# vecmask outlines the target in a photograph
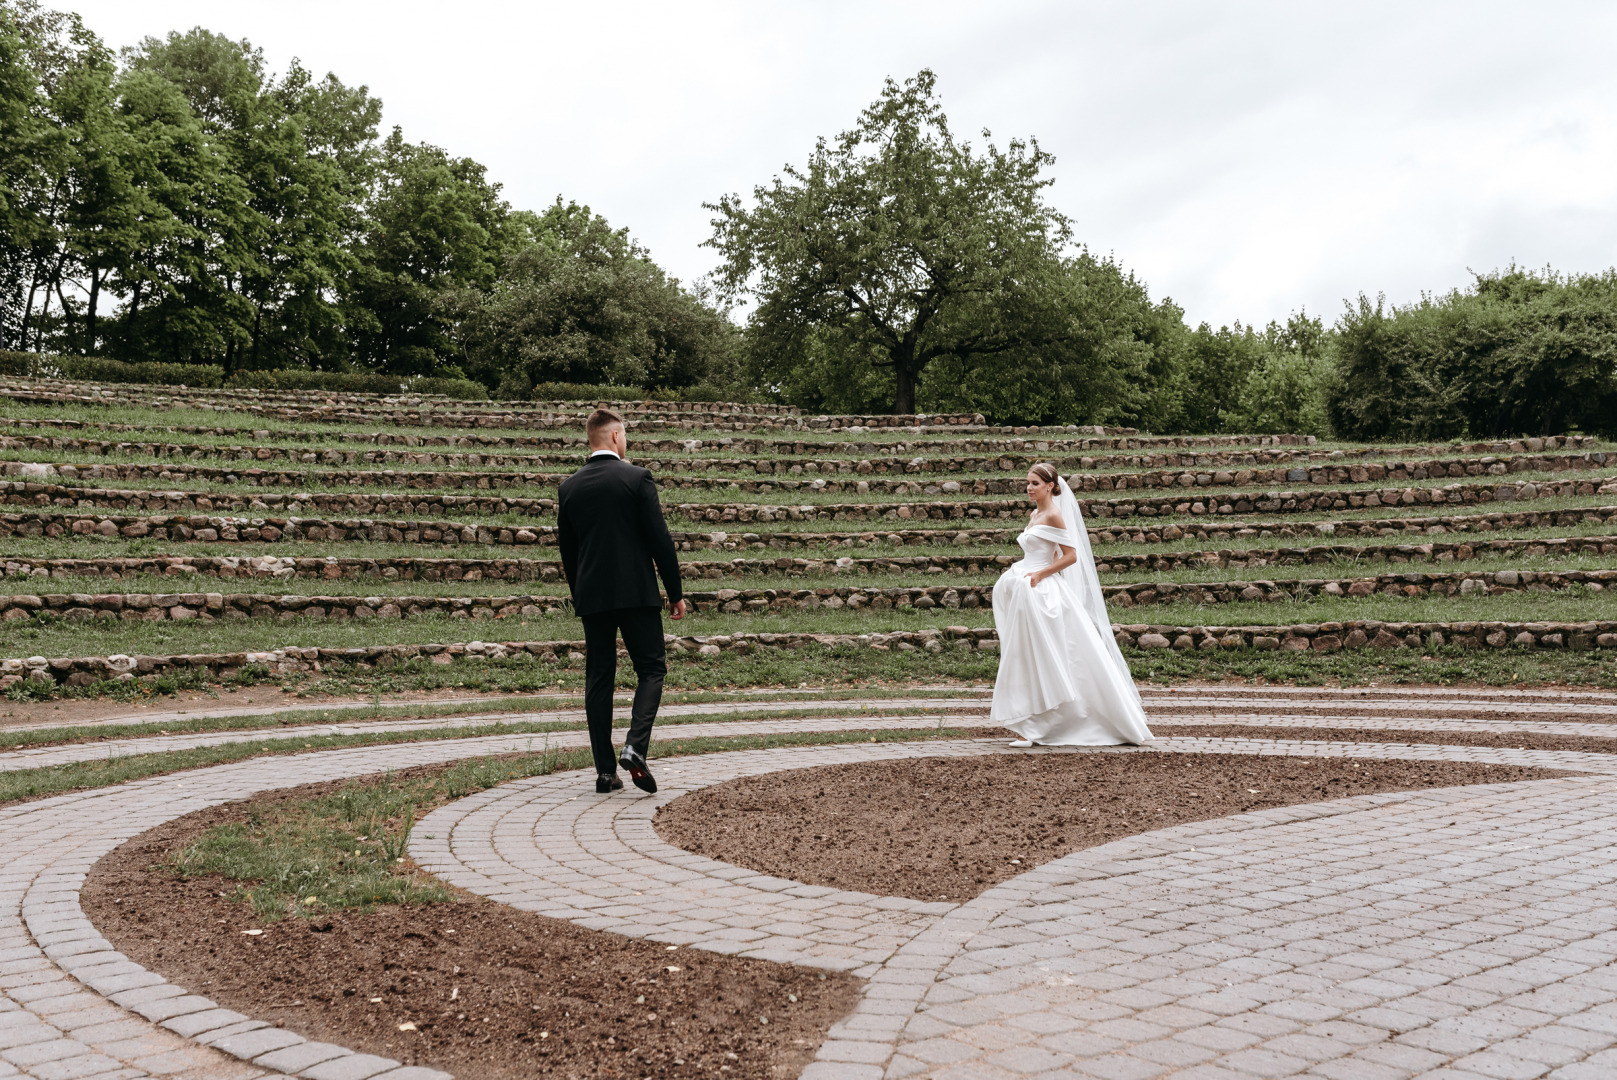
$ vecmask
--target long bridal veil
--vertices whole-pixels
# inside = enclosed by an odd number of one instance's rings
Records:
[[[1114,637],[1087,530],[1078,502],[1065,478],[1060,478],[1057,507],[1070,535],[1070,546],[1075,549],[1077,561],[1063,573],[1076,589],[1083,608],[1094,623],[1105,645],[1109,659],[1116,668],[1135,704],[1143,707],[1130,670]]]

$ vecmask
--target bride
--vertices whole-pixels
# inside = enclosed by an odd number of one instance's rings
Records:
[[[992,600],[1001,656],[989,719],[1022,737],[1011,746],[1141,744],[1152,740],[1139,694],[1112,633],[1086,529],[1075,497],[1051,464],[1038,463],[1028,473],[1026,491],[1035,505],[1028,528],[1016,538],[1025,555],[997,580]]]

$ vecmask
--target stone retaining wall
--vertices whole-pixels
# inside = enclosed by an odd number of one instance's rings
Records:
[[[298,619],[407,618],[433,616],[482,619],[499,618],[533,618],[570,610],[571,602],[567,597],[534,595],[462,596],[396,596],[374,597],[232,593],[205,593],[163,594],[141,593],[0,595],[0,619],[11,620],[49,616],[77,620],[166,621],[272,619]]]
[[[157,555],[134,557],[36,559],[16,556],[0,557],[0,573],[10,577],[101,577],[114,580],[150,576],[202,576],[226,579],[331,580],[558,582],[561,578],[560,562],[553,559],[416,558],[375,559],[343,557]],[[1329,563],[1338,560],[1408,564],[1447,563],[1485,557],[1558,557],[1570,555],[1617,555],[1617,536],[1576,537],[1411,544],[1315,545],[1309,547],[1170,552],[1137,555],[1108,554],[1096,566],[1103,575],[1216,567],[1236,568]],[[859,557],[780,557],[690,560],[681,563],[687,581],[758,575],[897,573],[997,573],[1016,556],[948,555]],[[977,535],[976,542],[1015,543],[1010,529]],[[701,537],[704,547],[713,548],[710,537]],[[910,535],[909,543],[925,542],[920,536]],[[874,540],[877,534],[863,534],[862,541]]]
[[[1143,649],[1251,649],[1327,653],[1353,648],[1424,648],[1447,644],[1479,649],[1617,650],[1617,622],[1386,622],[1366,620],[1307,624],[1234,627],[1208,626],[1114,625],[1114,634],[1122,647]],[[451,664],[468,660],[506,660],[524,658],[577,665],[583,660],[583,641],[558,641],[400,645],[329,649],[310,647],[234,653],[48,658],[41,656],[0,660],[0,691],[24,679],[79,686],[110,679],[123,681],[189,670],[214,680],[249,675],[255,668],[271,679],[290,674],[318,672],[335,664],[382,670],[413,662]],[[665,637],[671,656],[700,658],[767,648],[839,647],[880,651],[942,651],[946,648],[997,652],[999,643],[993,628],[950,627],[861,635],[741,633],[703,637]]]
[[[157,514],[135,517],[68,511],[0,512],[0,539],[16,536],[138,538],[196,543],[376,541],[446,545],[556,546],[552,525],[515,529],[440,520],[247,517],[192,514]],[[1270,538],[1429,536],[1526,528],[1564,528],[1580,524],[1617,525],[1617,505],[1541,510],[1515,508],[1506,512],[1349,521],[1283,522],[1208,521],[1089,529],[1091,542],[1152,544],[1189,538],[1212,542]],[[1001,546],[1013,543],[1019,528],[954,527],[938,529],[885,527],[874,531],[670,531],[679,550],[784,551],[861,547],[876,542],[903,545]],[[1135,556],[1103,556],[1101,562],[1150,559],[1194,560],[1204,553],[1188,551]],[[1459,550],[1485,541],[1440,543],[1433,549],[1467,559]],[[1539,540],[1525,543],[1552,545],[1563,541]],[[1360,549],[1338,545],[1329,550],[1355,551]],[[1566,543],[1585,543],[1581,538],[1567,538]]]
[[[1557,591],[1577,586],[1598,592],[1617,587],[1617,570],[1565,571],[1533,571],[1509,569],[1496,571],[1408,572],[1328,579],[1225,581],[1202,583],[1154,582],[1102,587],[1109,605],[1125,608],[1143,604],[1187,602],[1201,604],[1303,600],[1325,596],[1367,597],[1377,594],[1411,598],[1430,595],[1469,597],[1540,591]]]
[[[558,595],[422,596],[405,595],[371,597],[211,592],[162,594],[142,593],[0,594],[0,619],[11,620],[48,616],[75,620],[174,621],[191,620],[405,618],[432,616],[481,619],[534,618],[570,611],[570,598]],[[1617,587],[1617,570],[1571,571],[1500,571],[1492,572],[1392,573],[1366,577],[1282,581],[1242,580],[1182,584],[1158,582],[1102,586],[1109,604],[1124,608],[1155,603],[1186,602],[1204,604],[1298,600],[1322,596],[1482,596],[1531,591],[1556,591],[1578,586],[1598,592]],[[753,589],[687,590],[686,597],[697,611],[734,614],[844,608],[869,611],[992,608],[992,584],[939,584],[905,587],[824,586],[806,589]]]
[[[769,459],[636,459],[664,490],[702,490],[856,492],[860,494],[1013,494],[1022,491],[1024,473],[1038,457],[1001,456],[981,458]],[[224,448],[252,464],[245,468],[174,461],[159,463],[81,463],[4,462],[4,475],[46,480],[54,478],[150,482],[188,482],[273,487],[340,486],[482,490],[535,487],[554,488],[571,475],[581,462],[576,456],[560,471],[455,471],[447,465],[497,465],[493,455],[385,451],[349,452],[350,459],[366,456],[432,469],[264,469],[257,464],[271,448]],[[1206,488],[1279,482],[1323,485],[1504,475],[1512,473],[1600,470],[1617,463],[1617,454],[1595,451],[1582,453],[1493,456],[1267,468],[1070,474],[1067,481],[1078,491],[1109,491]],[[150,452],[156,457],[209,455],[183,444],[146,445],[80,442],[121,452]],[[1018,474],[1005,478],[978,476],[957,480],[887,479],[889,472],[909,477],[956,473],[997,472]],[[22,443],[74,441],[0,437],[0,451],[36,450]],[[339,450],[303,453],[308,462],[334,462],[345,456]],[[690,470],[723,469],[733,475],[697,476]],[[794,479],[822,473],[847,477],[842,480]]]
[[[1585,456],[1594,465],[1566,461],[1556,454],[1518,460],[1504,448],[1505,462],[1497,459],[1490,445],[1475,449],[1487,458],[1428,460],[1454,449],[1443,446],[1392,449],[1366,448],[1356,454],[1283,448],[1148,454],[1080,454],[1061,448],[1032,451],[1005,449],[975,456],[951,452],[937,443],[891,446],[862,443],[787,443],[774,439],[770,458],[648,458],[647,453],[697,453],[699,440],[648,440],[635,443],[634,463],[660,475],[715,470],[743,475],[868,474],[936,475],[987,472],[1025,472],[1041,460],[1065,469],[1214,469],[1193,474],[1189,484],[1178,474],[1108,475],[1109,490],[1149,487],[1192,487],[1291,479],[1314,483],[1348,483],[1357,480],[1385,480],[1397,473],[1406,479],[1425,479],[1434,475],[1481,475],[1601,466],[1617,455],[1592,450]],[[282,446],[116,440],[55,435],[0,435],[0,451],[138,456],[174,461],[205,459],[246,462],[255,470],[266,462],[354,466],[517,467],[528,470],[559,469],[561,478],[585,460],[583,440],[558,440],[577,444],[548,453],[512,453],[503,449],[391,449]],[[70,462],[78,474],[96,477],[138,477],[119,466],[113,472]],[[242,470],[222,469],[185,475],[235,475]],[[734,480],[705,478],[705,485],[727,485]],[[256,435],[266,441],[279,435],[265,430]],[[195,466],[166,466],[162,472],[190,469]],[[287,483],[273,478],[250,483]],[[367,483],[371,480],[339,480],[344,483]],[[1358,468],[1357,460],[1375,462]]]
[[[1093,525],[1094,520],[1175,514],[1196,516],[1261,513],[1296,514],[1388,506],[1464,505],[1541,498],[1617,494],[1617,478],[1601,475],[1582,480],[1523,483],[1463,483],[1432,487],[1402,487],[1340,492],[1282,491],[1080,499],[1081,510]],[[995,501],[964,499],[926,503],[888,504],[845,503],[792,506],[772,506],[738,503],[684,503],[664,507],[669,518],[721,524],[778,521],[863,521],[1008,519],[1025,517],[1028,508],[1025,499]],[[1183,526],[1180,535],[1200,527],[1194,524]]]
[[[303,403],[314,397],[325,403],[364,405],[384,403],[488,409],[513,412],[566,410],[585,411],[600,407],[646,414],[674,414],[739,413],[761,415],[801,415],[801,407],[753,402],[698,402],[639,399],[494,399],[474,402],[445,395],[409,392],[391,393],[346,390],[201,387],[155,384],[111,384],[75,379],[13,376],[0,378],[0,389],[42,389],[65,393],[106,394],[137,394],[175,399],[231,400]]]
[[[129,512],[151,511],[186,512],[218,510],[255,511],[279,510],[295,515],[307,509],[341,514],[470,515],[482,516],[505,515],[537,516],[554,514],[556,500],[498,496],[426,494],[301,492],[292,494],[173,491],[99,488],[26,481],[0,481],[0,503],[11,506],[101,507]],[[535,535],[523,529],[529,538],[515,537],[513,542],[532,543]]]
[[[403,400],[390,398],[351,403],[340,402],[337,395],[314,391],[289,393],[283,400],[245,392],[211,391],[154,393],[136,385],[74,391],[0,384],[0,398],[32,404],[136,405],[155,409],[181,408],[272,416],[285,420],[463,428],[578,429],[589,409],[585,407],[567,411],[481,409],[464,402],[454,402],[452,412],[446,399],[421,399],[419,408],[407,408]],[[732,412],[670,415],[631,409],[625,417],[628,427],[639,430],[710,429],[727,430],[782,430],[922,428],[932,429],[983,428],[985,420],[976,414],[893,416],[807,416],[772,413]]]
[[[351,443],[380,446],[451,447],[478,450],[542,449],[580,451],[587,445],[582,435],[497,435],[473,432],[449,433],[327,430],[257,429],[224,426],[131,424],[46,418],[0,418],[0,427],[9,430],[56,430],[122,433],[180,433],[262,441]],[[1277,457],[1291,453],[1277,448],[1315,445],[1316,438],[1287,435],[1163,436],[1077,435],[1094,429],[1072,427],[1047,429],[1006,427],[990,429],[1010,438],[943,438],[915,444],[936,453],[1077,453],[1088,450],[1172,450],[1190,453],[1237,452],[1236,448],[1264,448]],[[741,435],[703,438],[635,438],[636,452],[674,453],[727,448],[745,453],[815,455],[892,451],[896,444],[842,439],[820,442],[798,438],[779,439]],[[1503,453],[1591,447],[1597,440],[1591,437],[1566,436],[1510,441],[1384,449],[1368,446],[1357,454],[1370,457],[1420,453]],[[1202,464],[1175,454],[1173,461],[1140,461],[1143,465]],[[1309,457],[1355,456],[1345,451],[1315,451]]]

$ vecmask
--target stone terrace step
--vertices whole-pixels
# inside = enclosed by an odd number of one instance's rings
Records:
[[[1132,649],[1250,649],[1327,653],[1362,647],[1397,649],[1453,644],[1476,649],[1617,650],[1617,621],[1563,622],[1394,622],[1354,620],[1327,623],[1228,627],[1140,624],[1114,625],[1113,632],[1120,645]],[[124,680],[188,669],[216,679],[237,676],[250,665],[273,675],[317,671],[333,663],[384,669],[416,661],[447,665],[469,659],[512,659],[522,655],[548,661],[581,662],[585,643],[574,640],[385,645],[331,649],[298,647],[232,653],[48,658],[40,656],[0,660],[0,692],[23,679],[84,686],[105,679]],[[996,652],[999,644],[995,629],[948,626],[938,629],[867,634],[755,633],[678,637],[664,635],[671,657],[748,653],[758,649],[822,647],[937,652],[947,648]]]
[[[282,509],[295,514],[306,508],[341,514],[398,513],[411,514],[554,515],[556,500],[496,496],[378,493],[255,493],[168,491],[153,489],[114,489],[0,480],[0,502],[9,505],[100,507],[129,511],[205,511],[217,509],[260,510]]]
[[[194,397],[213,399],[304,402],[313,397],[325,402],[366,405],[381,402],[423,403],[430,406],[477,407],[510,411],[587,411],[598,407],[678,414],[729,413],[739,412],[766,415],[795,415],[803,411],[797,406],[750,402],[696,402],[643,399],[501,399],[474,401],[437,394],[409,392],[383,393],[365,391],[249,388],[212,388],[157,384],[109,384],[96,381],[37,377],[7,377],[0,380],[0,387],[19,389],[47,389],[67,393],[81,392],[102,395],[137,394],[179,398]]]
[[[273,619],[336,619],[444,617],[481,619],[534,618],[571,611],[571,597],[559,595],[425,596],[403,595],[370,597],[209,592],[176,594],[124,593],[56,593],[0,595],[0,620],[49,617],[77,620],[163,621]],[[1363,577],[1293,581],[1241,580],[1183,584],[1148,582],[1102,587],[1109,604],[1117,608],[1180,602],[1206,605],[1245,602],[1303,601],[1323,596],[1484,596],[1535,591],[1559,591],[1578,586],[1595,591],[1617,588],[1617,570],[1555,572],[1506,570],[1493,573],[1399,573]],[[991,583],[875,587],[856,584],[810,588],[686,590],[686,598],[698,612],[755,613],[844,608],[856,611],[988,609],[993,605]]]
[[[1524,482],[1462,483],[1423,487],[1401,487],[1339,492],[1302,490],[1079,499],[1081,509],[1093,529],[1098,520],[1174,514],[1198,516],[1264,513],[1298,514],[1363,508],[1462,505],[1543,498],[1617,494],[1617,477],[1601,474],[1581,480]],[[992,501],[975,498],[903,504],[840,503],[796,506],[741,503],[683,503],[664,507],[670,518],[713,523],[819,520],[832,521],[1012,519],[1024,517],[1028,508],[1025,498]]]
[[[0,417],[0,427],[9,430],[58,430],[121,433],[182,433],[228,438],[273,439],[278,442],[306,441],[497,450],[518,448],[581,449],[586,445],[582,435],[497,435],[473,432],[438,434],[419,432],[278,429],[274,430],[207,425],[125,424],[73,419]],[[1114,450],[1214,451],[1315,445],[1315,438],[1289,435],[1133,436],[1074,433],[1096,429],[1053,429],[1054,434],[1014,437],[1028,428],[992,428],[1012,438],[939,438],[921,443],[924,447],[982,453]],[[662,453],[693,452],[702,449],[727,449],[760,454],[837,454],[891,450],[895,443],[840,440],[819,442],[800,437],[779,439],[744,435],[700,438],[635,439],[636,450]],[[1588,437],[1555,436],[1511,442],[1449,444],[1389,450],[1368,446],[1366,453],[1462,452],[1497,453],[1592,447],[1598,441]],[[919,434],[959,435],[956,431],[942,429],[936,434],[925,426],[918,429],[898,429],[891,433],[906,437]],[[1328,456],[1341,451],[1317,451]]]
[[[376,398],[343,402],[335,395],[312,392],[289,393],[283,399],[247,392],[212,391],[153,393],[137,386],[121,386],[116,390],[76,392],[58,389],[0,385],[0,398],[35,404],[136,405],[151,408],[200,408],[298,419],[412,426],[554,428],[578,428],[589,408],[561,410],[484,408],[468,402],[421,401],[420,407],[411,408],[401,398]],[[986,423],[980,415],[966,414],[895,416],[803,416],[778,412],[671,413],[630,409],[625,416],[630,425],[650,429],[709,427],[734,430],[765,429],[980,428]]]
[[[74,593],[0,594],[0,620],[48,617],[81,620],[163,621],[323,618],[327,619],[444,617],[481,619],[534,618],[571,610],[571,596],[512,594],[476,596],[397,595],[364,597],[352,596],[200,592],[192,593]],[[1269,580],[1231,580],[1202,583],[1143,582],[1102,587],[1108,603],[1120,608],[1157,603],[1185,602],[1205,605],[1244,602],[1302,601],[1323,596],[1358,597],[1486,596],[1583,588],[1596,592],[1617,588],[1617,570],[1500,572],[1407,572],[1331,579]],[[855,584],[798,588],[685,590],[685,597],[699,612],[752,613],[839,608],[870,611],[991,608],[993,584],[983,582],[879,587]]]
[[[679,456],[647,457],[647,452],[692,455],[700,451],[693,440],[636,440],[634,462],[659,474],[711,470],[768,475],[901,473],[907,475],[1008,472],[1024,473],[1035,464],[1047,460],[1064,469],[1211,468],[1213,473],[1192,473],[1193,484],[1185,484],[1179,474],[1151,474],[1150,479],[1121,486],[1198,486],[1292,477],[1318,484],[1387,478],[1390,473],[1467,476],[1568,467],[1559,455],[1519,459],[1505,444],[1390,448],[1368,447],[1354,454],[1277,448],[1094,455],[986,449],[975,455],[961,454],[967,439],[897,445],[771,442],[766,449],[779,456],[756,458]],[[252,445],[98,439],[57,434],[0,435],[0,450],[138,456],[171,459],[241,461],[257,467],[269,462],[335,465],[397,465],[466,467],[577,468],[587,449],[582,439],[555,439],[566,449],[523,453],[472,446],[463,449],[403,448],[339,449],[265,445],[273,433],[261,429]],[[1466,450],[1489,457],[1442,461],[1444,473],[1435,473],[1430,458]],[[1598,466],[1608,462],[1606,451],[1585,451]],[[1357,467],[1355,462],[1402,457],[1420,461],[1376,461],[1370,467]],[[475,441],[452,438],[441,442],[459,444]],[[1593,443],[1593,439],[1573,438],[1571,444]]]
[[[40,559],[0,555],[0,573],[10,576],[133,578],[142,575],[318,580],[354,579],[443,581],[448,580],[560,581],[562,572],[558,559],[397,557],[385,558],[286,556],[198,556],[164,554],[134,557]],[[1560,557],[1572,555],[1617,555],[1617,535],[1421,544],[1314,545],[1309,547],[1169,552],[1136,555],[1106,554],[1096,567],[1103,575],[1213,567],[1232,568],[1326,564],[1340,559],[1415,564],[1447,563],[1483,557]],[[873,573],[996,573],[1016,556],[936,555],[860,557],[837,555],[815,558],[786,556],[682,561],[682,570],[689,580],[786,574]],[[974,533],[972,542],[1014,544],[1014,530]],[[944,532],[932,542],[948,544],[956,534]],[[701,537],[703,548],[715,548],[709,537]]]
[[[777,478],[779,462],[716,460],[641,461],[663,490],[819,491],[856,491],[860,494],[988,495],[1021,491],[1025,469],[1009,457],[922,462],[893,460],[846,462],[846,479],[800,479],[804,472]],[[414,461],[415,469],[265,469],[251,456],[248,468],[180,462],[144,463],[2,462],[5,475],[39,479],[88,479],[133,482],[183,481],[273,487],[345,486],[492,490],[511,487],[555,487],[574,473],[580,462],[560,471],[458,471],[441,467],[449,462]],[[1172,472],[1071,473],[1067,478],[1076,491],[1110,491],[1244,486],[1257,483],[1306,483],[1320,486],[1533,472],[1598,471],[1617,464],[1617,453],[1596,452],[1413,460],[1331,466]],[[1015,476],[1003,479],[979,475],[945,479],[924,465],[949,464],[964,472],[1013,472]],[[21,451],[16,439],[0,436],[0,451]],[[719,468],[734,475],[691,475],[688,469]],[[887,471],[903,474],[900,478],[886,478]],[[752,476],[739,467],[754,465]],[[755,478],[770,473],[769,481]]]
[[[554,526],[534,524],[523,529],[434,519],[247,517],[192,513],[131,516],[71,511],[0,512],[0,537],[93,537],[187,541],[193,543],[378,541],[456,546],[463,544],[556,546]],[[1497,529],[1566,528],[1582,524],[1617,524],[1617,505],[1543,510],[1516,508],[1504,512],[1355,520],[1262,522],[1219,520],[1090,528],[1091,542],[1153,544],[1190,537],[1211,542],[1268,537],[1290,538],[1424,536],[1491,532]],[[1021,529],[962,524],[944,528],[894,528],[888,525],[869,531],[671,531],[679,550],[784,551],[855,547],[872,542],[912,545],[1001,546],[1013,543]],[[1468,558],[1490,539],[1416,545],[1459,559]],[[1535,555],[1534,546],[1564,542],[1580,551],[1597,537],[1531,539],[1522,553]],[[1206,557],[1204,552],[1188,551],[1136,556],[1116,556],[1117,561],[1162,558],[1191,560]],[[1337,544],[1328,550],[1350,554],[1358,549]],[[1111,554],[1100,557],[1110,569]]]

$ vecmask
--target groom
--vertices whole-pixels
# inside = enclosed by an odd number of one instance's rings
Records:
[[[646,763],[651,731],[661,696],[666,666],[659,592],[652,566],[662,578],[674,620],[683,619],[686,609],[675,547],[664,520],[652,474],[625,461],[627,446],[623,419],[607,409],[596,409],[584,425],[591,453],[586,465],[560,485],[558,499],[558,539],[564,571],[570,585],[575,613],[583,620],[586,645],[585,711],[597,776],[596,791],[603,794],[623,787],[616,768],[621,764],[638,788],[653,793],[658,787]],[[638,678],[626,743],[620,758],[614,759],[612,733],[612,699],[617,666],[616,643],[619,630]]]

